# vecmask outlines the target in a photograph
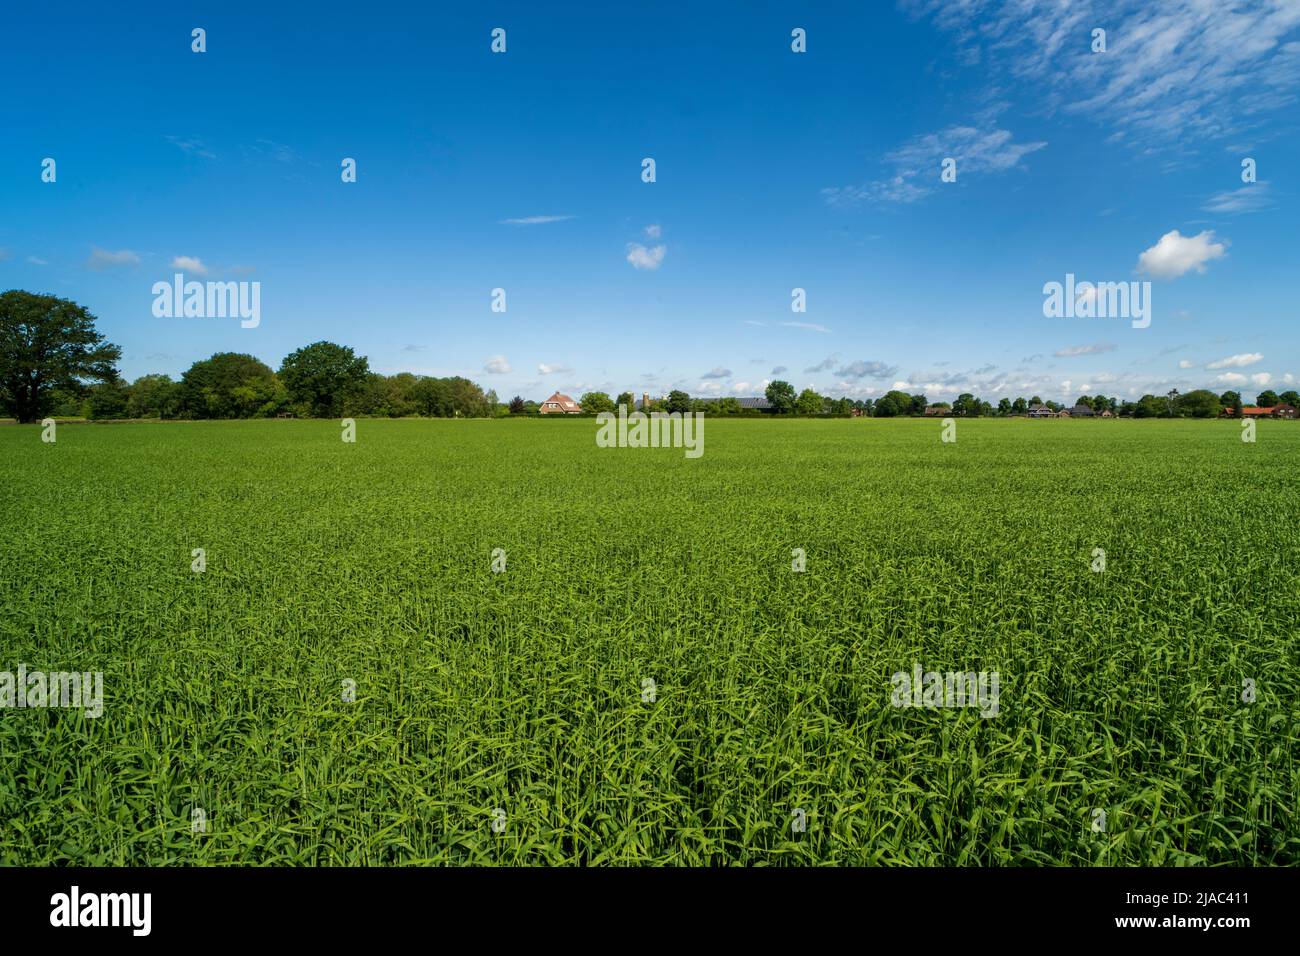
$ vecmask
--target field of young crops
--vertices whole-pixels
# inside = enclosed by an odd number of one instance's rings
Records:
[[[56,708],[0,709],[0,863],[157,864],[1225,864],[1300,864],[1300,423],[1262,421],[1252,445],[1233,421],[960,421],[956,443],[942,443],[936,420],[709,421],[701,459],[674,449],[596,448],[594,421],[360,421],[351,445],[336,422],[282,421],[60,426],[53,444],[35,426],[0,428],[0,670],[103,671],[103,716]],[[891,706],[891,675],[914,669],[998,672],[999,710]]]

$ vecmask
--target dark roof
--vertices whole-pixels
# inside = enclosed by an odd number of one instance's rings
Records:
[[[763,410],[772,408],[771,403],[764,397],[741,397],[736,400],[742,408]]]
[[[1087,416],[1091,416],[1095,414],[1094,410],[1090,407],[1082,404],[1079,404],[1070,409],[1071,415]]]

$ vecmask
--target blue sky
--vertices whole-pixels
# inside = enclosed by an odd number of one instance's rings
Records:
[[[274,367],[293,348],[324,338],[355,347],[379,371],[466,375],[501,394],[543,399],[554,390],[757,395],[772,377],[834,395],[874,397],[896,386],[948,401],[960,392],[1072,400],[1082,392],[1130,397],[1196,387],[1285,390],[1298,381],[1295,174],[1300,168],[1300,4],[1001,2],[749,3],[393,5],[317,4],[311,13],[241,3],[133,5],[131,15],[100,5],[12,6],[0,42],[0,286],[69,296],[89,308],[110,340],[123,346],[122,373],[180,372],[216,351],[250,352]],[[235,318],[155,318],[152,284],[171,279],[181,258],[191,279],[261,282],[261,325],[245,330]],[[1141,330],[1122,318],[1044,318],[1043,286],[1070,273],[1088,281],[1151,281],[1152,323]],[[340,182],[342,158],[356,158],[357,183]],[[191,52],[192,28],[207,30],[207,53]],[[656,159],[657,182],[641,182],[642,158]],[[494,27],[506,29],[506,53],[489,50]],[[807,30],[807,53],[791,51],[793,28]],[[57,160],[57,182],[41,182],[43,158]],[[505,288],[507,312],[491,312],[491,290]],[[791,312],[793,288],[806,289],[807,312]],[[1258,182],[1242,183],[1244,157],[1256,160]],[[1092,53],[1094,28],[1106,29],[1107,52]],[[957,160],[956,182],[939,179],[946,157]]]

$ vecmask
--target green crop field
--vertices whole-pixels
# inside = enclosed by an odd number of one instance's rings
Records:
[[[1294,864],[1300,862],[1300,423],[1260,421],[1256,443],[1242,443],[1236,421],[959,421],[956,443],[942,443],[937,420],[708,421],[704,456],[691,461],[678,449],[599,449],[586,421],[357,421],[356,443],[341,442],[339,422],[286,421],[60,426],[53,444],[34,426],[0,427],[0,670],[103,672],[103,716],[55,707],[0,710],[0,864],[277,864]],[[893,706],[890,676],[916,667],[999,674],[998,710]]]

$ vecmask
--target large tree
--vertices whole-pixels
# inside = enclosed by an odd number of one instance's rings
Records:
[[[795,410],[802,415],[816,415],[821,414],[823,407],[823,400],[821,395],[811,388],[805,388],[799,395],[796,401]]]
[[[251,355],[236,353],[217,353],[208,359],[197,362],[182,375],[180,386],[182,409],[195,418],[244,418],[274,413],[284,398],[284,388],[270,368]]]
[[[769,383],[765,390],[765,396],[772,408],[775,413],[788,413],[794,410],[796,399],[796,392],[791,384],[782,380],[776,380]]]
[[[614,412],[617,408],[606,392],[592,391],[583,394],[579,400],[579,404],[585,413],[596,414],[604,412]]]
[[[368,361],[364,356],[357,356],[351,348],[326,341],[320,341],[296,350],[284,359],[279,374],[291,401],[312,416],[326,418],[340,416],[345,401],[358,394],[366,384],[369,372]]]
[[[51,408],[54,389],[80,394],[88,381],[113,382],[117,377],[115,364],[121,357],[120,347],[107,342],[94,327],[95,317],[84,308],[69,300],[12,289],[0,295],[0,406],[23,423],[35,422]]]

